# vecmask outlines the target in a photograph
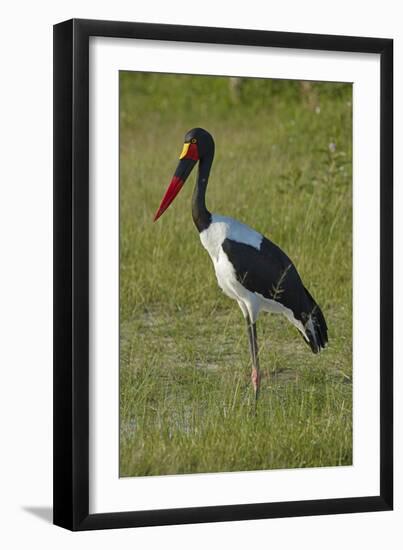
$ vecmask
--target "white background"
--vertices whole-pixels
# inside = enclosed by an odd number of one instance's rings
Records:
[[[1,161],[0,231],[2,260],[0,272],[1,343],[0,350],[1,476],[0,501],[2,525],[0,540],[5,548],[39,547],[44,548],[87,548],[91,544],[98,548],[189,548],[246,548],[252,544],[261,547],[300,549],[378,548],[399,549],[402,543],[403,505],[402,465],[403,461],[401,374],[396,368],[396,438],[396,494],[395,511],[386,513],[270,520],[221,524],[180,526],[75,534],[54,527],[49,523],[51,499],[51,372],[52,364],[51,331],[52,127],[52,24],[74,16],[80,17],[223,26],[321,33],[393,37],[395,41],[395,98],[403,97],[403,49],[402,15],[397,1],[386,0],[382,2],[338,0],[332,3],[312,0],[276,2],[242,2],[205,0],[196,4],[175,0],[138,3],[115,0],[93,2],[72,0],[54,3],[38,0],[34,2],[15,2],[2,11],[1,51],[2,55],[0,95]],[[403,149],[401,100],[396,102],[396,154]],[[400,313],[396,317],[396,366],[402,358],[401,317]],[[402,223],[396,214],[396,253],[401,244]],[[401,154],[396,158],[395,181],[403,180]],[[396,187],[395,213],[402,208],[402,191]],[[401,254],[397,261],[395,280],[403,279]],[[403,298],[396,293],[396,310]]]

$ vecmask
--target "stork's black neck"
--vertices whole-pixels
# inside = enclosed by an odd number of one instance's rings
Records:
[[[205,198],[208,181],[214,155],[214,151],[200,159],[197,180],[194,190],[192,200],[192,214],[193,220],[199,232],[199,233],[208,228],[211,222],[211,214],[206,207]]]

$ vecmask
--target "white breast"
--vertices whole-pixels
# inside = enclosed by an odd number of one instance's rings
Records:
[[[222,248],[222,244],[226,238],[252,246],[259,251],[263,236],[246,225],[227,217],[217,215],[213,215],[211,223],[207,229],[200,233],[200,237],[202,244],[207,251],[212,259],[218,284],[226,295],[231,298],[237,300],[244,314],[256,309],[257,305],[257,296],[242,286],[237,279],[234,268]]]
[[[248,226],[231,218],[213,214],[211,223],[207,229],[200,233],[200,237],[202,244],[213,260],[217,260],[220,252],[223,241],[228,238],[237,242],[247,244],[254,247],[259,251],[263,237],[264,236]]]

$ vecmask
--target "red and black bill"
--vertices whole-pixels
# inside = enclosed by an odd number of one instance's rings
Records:
[[[167,189],[158,209],[154,217],[154,222],[161,216],[174,200],[183,186],[186,180],[190,174],[198,159],[197,145],[185,143],[183,150],[181,154],[179,163],[170,184]]]

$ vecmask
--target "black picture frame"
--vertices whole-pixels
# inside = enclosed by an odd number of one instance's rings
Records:
[[[83,530],[223,521],[391,510],[393,505],[393,215],[393,39],[318,35],[281,32],[72,19],[54,26],[54,524],[73,530]],[[249,504],[93,514],[89,512],[89,206],[89,38],[94,36],[187,42],[351,52],[375,53],[381,56],[380,193],[381,216],[380,331],[380,494],[350,498]]]

